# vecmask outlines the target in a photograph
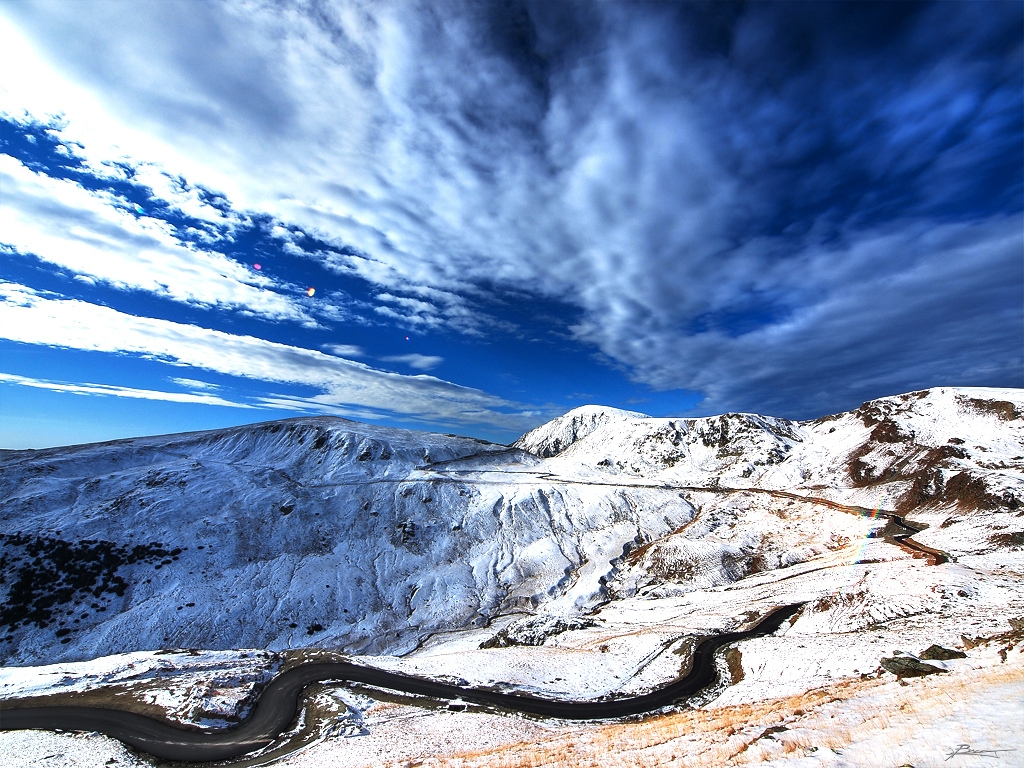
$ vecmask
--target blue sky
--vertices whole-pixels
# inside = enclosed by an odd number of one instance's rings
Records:
[[[733,410],[807,419],[847,409],[867,399],[932,386],[1024,386],[1024,12],[1021,2],[851,3],[177,2],[55,2],[4,0],[0,19],[0,448],[36,447],[241,424],[310,413],[478,436],[503,442],[579,404],[598,403],[661,415],[699,415]]]

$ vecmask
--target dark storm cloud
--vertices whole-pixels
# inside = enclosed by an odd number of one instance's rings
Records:
[[[193,182],[229,186],[238,203],[350,249],[335,267],[379,285],[377,312],[400,321],[479,332],[479,311],[490,292],[519,291],[572,306],[579,313],[576,336],[654,387],[700,390],[707,407],[807,415],[847,407],[868,397],[937,384],[1021,385],[1022,313],[1022,6],[1018,3],[215,3],[146,5],[128,21],[114,3],[62,18],[47,4],[12,4],[8,11],[54,61],[90,87],[118,120],[139,123],[209,176]],[[531,316],[512,318],[532,334]]]

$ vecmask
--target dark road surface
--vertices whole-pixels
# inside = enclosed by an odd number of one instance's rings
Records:
[[[0,702],[0,730],[47,729],[100,732],[154,756],[177,761],[198,762],[228,760],[267,746],[293,723],[299,711],[302,691],[310,684],[320,681],[354,682],[406,693],[446,699],[460,698],[469,702],[547,717],[578,720],[615,718],[655,711],[701,691],[718,679],[713,654],[725,645],[775,632],[803,606],[799,604],[777,608],[751,629],[710,636],[697,645],[689,673],[662,688],[641,696],[603,701],[556,700],[463,687],[342,662],[304,664],[285,671],[270,682],[261,695],[250,717],[235,729],[208,733],[186,730],[143,715],[110,709],[70,706],[16,708],[9,702]]]

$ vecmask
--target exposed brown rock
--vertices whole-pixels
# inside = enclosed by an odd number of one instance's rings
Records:
[[[1024,415],[1013,403],[1006,401],[989,400],[959,396],[958,398],[961,402],[977,411],[988,413],[993,413],[1001,419],[1007,421],[1021,419]]]

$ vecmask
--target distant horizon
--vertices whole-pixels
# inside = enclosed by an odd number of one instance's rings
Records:
[[[848,411],[869,400],[940,386],[1024,388],[1024,7],[1018,2],[893,4],[537,2],[323,4],[315,9],[169,0],[125,9],[117,0],[94,0],[67,14],[58,0],[0,3],[0,66],[17,74],[0,92],[0,449],[42,448],[237,426],[298,416],[334,415],[375,424],[471,436],[503,444],[571,409],[589,403],[681,419],[736,411],[802,420]]]
[[[444,432],[416,427],[404,427],[326,414],[311,414],[289,415],[276,418],[225,424],[220,426],[205,426],[194,429],[182,429],[177,431],[131,434],[79,442],[17,447],[0,446],[0,451],[30,451],[66,448],[127,440],[174,436],[201,432],[252,427],[280,421],[319,418],[340,419],[368,425],[424,432],[471,439],[481,439],[500,445],[510,445],[531,430],[580,408],[592,407],[641,413],[642,417],[656,419],[689,419],[712,418],[730,413],[740,413],[777,418],[774,414],[745,411],[722,412],[692,415],[667,414],[656,416],[631,409],[622,409],[596,403],[589,403],[573,407],[506,441],[490,440],[468,433]],[[926,391],[943,388],[963,390],[979,389],[996,390],[1019,390],[1024,392],[1024,388],[1006,387],[961,387],[941,385],[912,391]],[[797,419],[792,421],[805,422],[855,410],[855,408],[827,413],[805,419]],[[885,399],[911,393],[903,392],[880,396],[871,400]]]

